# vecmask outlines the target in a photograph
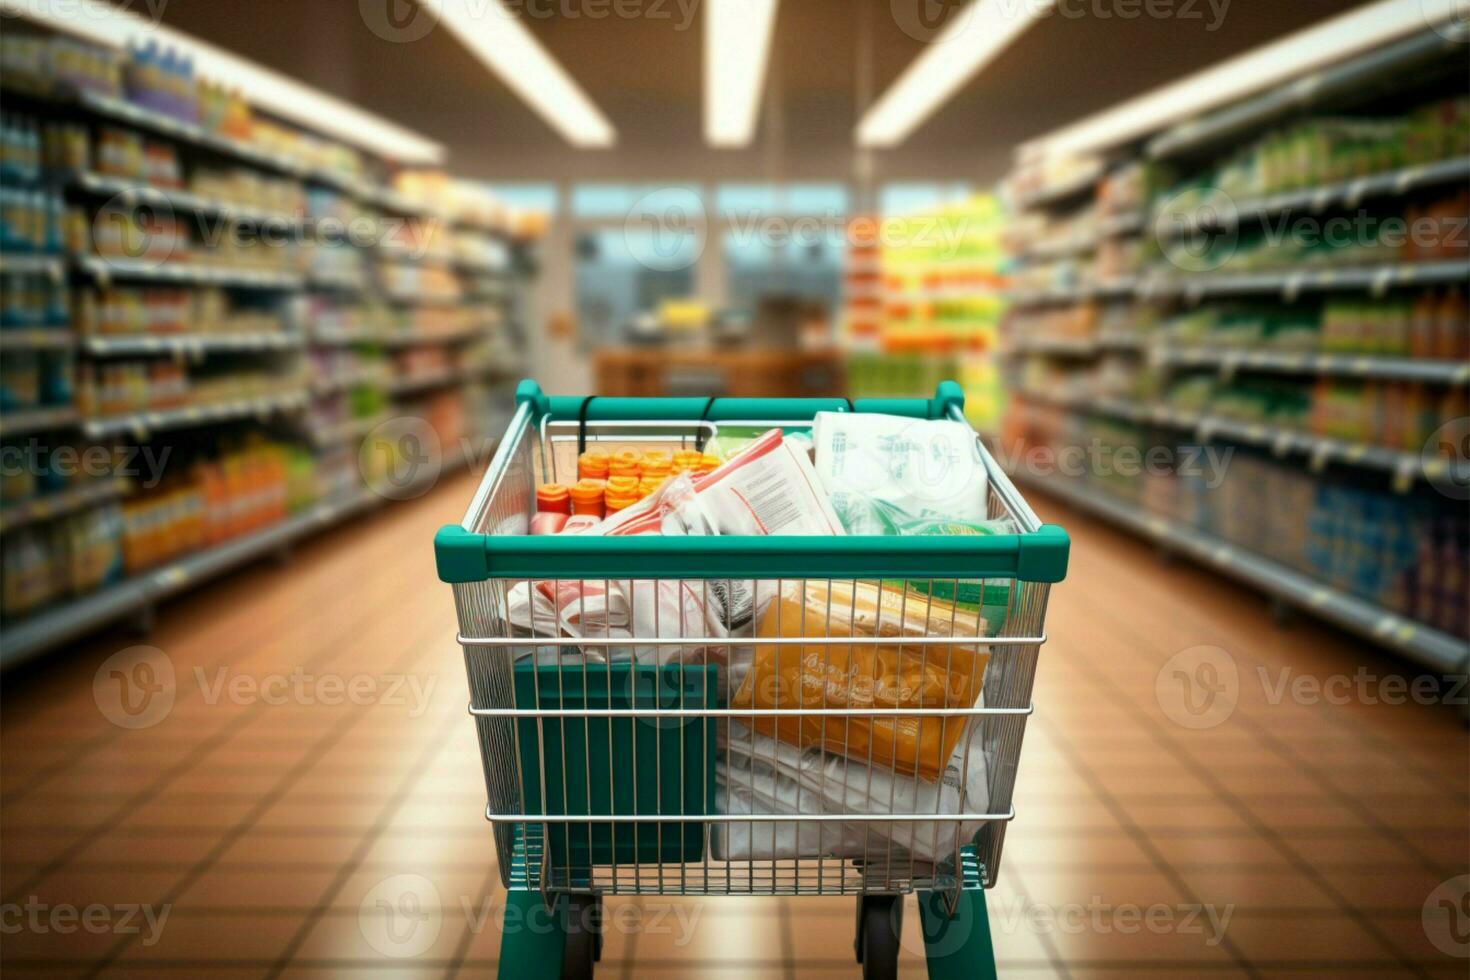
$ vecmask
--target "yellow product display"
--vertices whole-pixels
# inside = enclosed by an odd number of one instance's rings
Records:
[[[969,644],[813,644],[791,646],[758,645],[752,665],[730,704],[734,709],[911,708],[970,707],[981,692],[988,652]],[[758,624],[758,638],[798,637],[875,638],[950,636],[960,638],[985,636],[986,624],[978,614],[893,583],[806,582],[804,587],[790,587],[768,605]],[[852,759],[935,781],[942,774],[969,719],[965,717],[928,718],[891,716],[881,718],[802,716],[753,718],[754,730],[800,748],[819,746]]]

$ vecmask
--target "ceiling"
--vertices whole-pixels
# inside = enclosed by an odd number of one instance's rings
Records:
[[[527,25],[612,120],[620,138],[613,150],[573,150],[439,26],[411,41],[388,41],[371,29],[391,9],[409,37],[421,32],[410,0],[171,0],[161,6],[164,22],[346,99],[447,144],[454,173],[493,179],[845,178],[855,172],[852,134],[862,107],[883,91],[926,46],[912,20],[916,4],[964,17],[961,0],[786,0],[780,7],[760,132],[749,151],[710,150],[703,143],[701,117],[702,33],[697,0],[511,0]],[[1150,0],[1149,7],[1177,11],[1169,20],[1122,14],[1143,10],[1142,0],[1061,0],[1058,10],[1033,26],[900,147],[873,154],[870,171],[883,179],[938,178],[990,181],[1004,174],[1018,143],[1367,0]]]

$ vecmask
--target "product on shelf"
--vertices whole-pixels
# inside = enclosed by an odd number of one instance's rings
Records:
[[[127,360],[86,363],[79,370],[77,404],[84,415],[102,417],[138,412],[188,407],[200,408],[241,400],[279,397],[301,392],[310,377],[300,368],[270,371],[257,369],[194,374],[189,367],[172,360],[154,359],[135,361]]]
[[[68,350],[17,350],[0,356],[0,410],[13,411],[37,408],[70,406],[74,400],[74,354]]]
[[[282,315],[271,307],[246,306],[219,288],[158,288],[112,287],[79,290],[76,303],[78,329],[84,336],[195,334],[263,334],[280,332],[285,329]]]

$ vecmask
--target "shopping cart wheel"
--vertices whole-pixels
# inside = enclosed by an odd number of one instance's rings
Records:
[[[590,980],[594,973],[594,964],[600,959],[602,914],[601,902],[599,896],[583,895],[567,895],[565,942],[561,975],[564,980]]]
[[[902,928],[903,896],[885,895],[865,895],[858,898],[855,950],[858,962],[863,965],[864,980],[890,980],[897,977],[897,962],[899,951],[899,937]]]

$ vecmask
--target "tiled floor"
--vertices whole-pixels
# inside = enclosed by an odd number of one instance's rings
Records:
[[[433,527],[456,516],[471,487],[461,480],[303,545],[289,568],[255,567],[168,606],[153,637],[152,678],[134,663],[99,665],[135,640],[117,632],[4,684],[0,735],[0,964],[6,976],[492,976],[497,962],[499,889],[448,590],[435,580],[428,541]],[[1399,664],[1307,621],[1279,631],[1260,598],[1186,565],[1165,565],[1132,538],[1042,504],[1075,535],[1071,577],[1055,593],[1005,861],[988,905],[1003,975],[1020,977],[1467,976],[1464,897],[1470,863],[1470,746],[1453,707],[1387,703]],[[853,976],[850,899],[665,900],[613,900],[602,976]],[[373,909],[417,895],[410,938],[382,936]],[[915,977],[924,970],[911,905],[902,966]],[[173,666],[173,705],[142,695]],[[1301,676],[1328,684],[1329,701],[1290,685]]]

